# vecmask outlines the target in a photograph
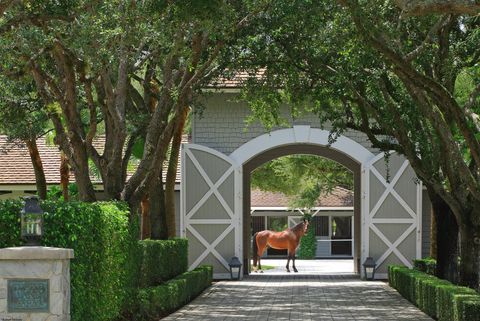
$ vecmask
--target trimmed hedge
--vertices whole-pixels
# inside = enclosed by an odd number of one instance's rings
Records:
[[[313,228],[309,228],[307,232],[301,239],[299,248],[297,254],[299,259],[311,259],[315,258],[316,254],[317,242],[315,234],[315,229]]]
[[[189,301],[212,282],[212,267],[205,267],[186,273],[188,265],[188,243],[186,239],[159,240],[146,240],[138,241],[138,223],[128,221],[129,211],[125,203],[115,202],[84,203],[80,202],[44,201],[41,206],[45,212],[44,219],[44,237],[41,245],[74,249],[75,257],[71,262],[71,311],[72,321],[110,321],[134,312],[144,319],[152,313],[168,313]],[[20,238],[20,212],[23,207],[23,202],[19,200],[0,201],[0,247],[22,246],[24,242]]]
[[[480,294],[474,290],[466,287],[457,286],[447,281],[419,271],[402,266],[389,266],[388,270],[389,284],[399,292],[403,296],[418,307],[428,315],[440,321],[480,321]]]
[[[424,272],[431,275],[436,275],[436,260],[432,258],[425,258],[423,259],[417,259],[413,260],[414,269]]]
[[[145,288],[139,290],[133,313],[135,316],[134,320],[142,321],[155,319],[156,320],[172,312],[187,303],[200,294],[203,290],[211,285],[213,274],[213,268],[210,266],[202,266],[192,271],[186,272],[167,282],[158,286]]]
[[[158,285],[179,275],[187,271],[188,267],[188,241],[185,239],[176,238],[176,239],[157,241],[159,240],[143,240],[139,242],[139,250],[141,257],[140,271],[138,274],[138,285],[140,288]]]
[[[128,220],[128,209],[125,204],[117,202],[105,202],[93,203],[44,201],[41,205],[45,212],[44,219],[44,238],[41,245],[74,249],[75,257],[71,262],[71,289],[72,293],[71,310],[72,321],[108,321],[117,317],[120,313],[128,296],[133,294],[132,283],[137,272],[135,264],[131,264],[130,256],[137,243],[137,229]],[[24,203],[19,200],[7,200],[0,202],[0,247],[19,246],[23,244],[19,237],[20,224],[19,215]]]

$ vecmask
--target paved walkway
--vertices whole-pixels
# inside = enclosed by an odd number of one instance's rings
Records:
[[[302,260],[296,259],[296,267],[301,275],[307,274],[308,275],[352,275],[354,270],[353,259],[328,259],[306,260]],[[267,275],[290,275],[286,270],[286,259],[261,259],[262,266],[273,266],[273,269],[264,270],[263,273]],[[290,269],[293,271],[292,267],[290,262]]]
[[[354,274],[348,273],[336,275],[326,273],[312,274],[310,270],[302,272],[300,264],[296,264],[300,272],[288,274],[282,271],[275,271],[253,274],[241,281],[221,281],[216,283],[192,302],[163,320],[291,320],[367,321],[376,320],[382,321],[409,320],[421,321],[433,320],[412,305],[384,282],[376,281],[372,282],[362,281]],[[270,264],[265,261],[266,266]]]

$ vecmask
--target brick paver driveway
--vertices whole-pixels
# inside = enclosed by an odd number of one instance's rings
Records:
[[[386,283],[378,281],[371,282],[363,281],[354,275],[323,275],[293,274],[288,275],[282,274],[254,274],[241,281],[224,281],[218,282],[189,304],[162,320],[333,320],[337,321],[358,320],[413,320],[417,321],[432,320],[393,290]]]

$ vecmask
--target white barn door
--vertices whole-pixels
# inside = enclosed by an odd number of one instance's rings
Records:
[[[214,278],[230,278],[228,262],[232,256],[238,256],[242,261],[241,241],[241,211],[236,208],[240,205],[236,196],[239,192],[238,182],[240,173],[232,160],[223,154],[204,146],[192,144],[183,144],[182,149],[182,157],[181,224],[182,236],[188,238],[189,244],[189,268],[193,269],[202,264],[209,264],[214,266]]]
[[[364,222],[363,237],[363,257],[369,256],[373,257],[377,264],[377,276],[385,279],[388,265],[393,264],[401,264],[411,267],[413,258],[421,258],[422,183],[416,176],[408,161],[396,153],[391,154],[387,164],[383,153],[378,155],[368,164],[364,168],[365,185],[367,192],[364,196],[363,218]]]

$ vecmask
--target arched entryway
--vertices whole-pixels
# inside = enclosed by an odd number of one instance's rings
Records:
[[[290,145],[285,145],[270,149],[253,157],[244,164],[242,169],[243,191],[243,229],[242,233],[243,241],[243,265],[248,267],[251,256],[251,248],[250,244],[251,233],[250,229],[251,223],[251,194],[250,182],[252,171],[267,162],[283,156],[297,154],[306,154],[319,156],[333,160],[341,164],[353,173],[354,183],[354,215],[353,219],[354,233],[353,248],[354,270],[360,274],[361,239],[361,164],[347,155],[329,147],[302,143],[297,143]],[[248,274],[248,269],[244,269],[244,273]]]
[[[329,145],[329,131],[307,126],[295,126],[291,128],[277,130],[257,137],[245,143],[228,156],[205,146],[193,144],[183,145],[182,156],[181,230],[183,236],[189,238],[189,261],[191,268],[204,264],[213,264],[215,278],[229,278],[228,260],[233,256],[247,259],[250,246],[250,237],[245,235],[244,225],[250,223],[248,214],[249,190],[248,178],[250,172],[260,164],[273,158],[294,153],[314,154],[336,160],[354,172],[356,182],[355,187],[355,262],[359,271],[359,265],[368,256],[373,256],[380,268],[377,276],[385,277],[387,264],[402,263],[410,266],[412,259],[421,255],[421,185],[416,178],[407,161],[399,155],[391,155],[387,167],[382,154],[375,155],[355,140],[342,136]]]

